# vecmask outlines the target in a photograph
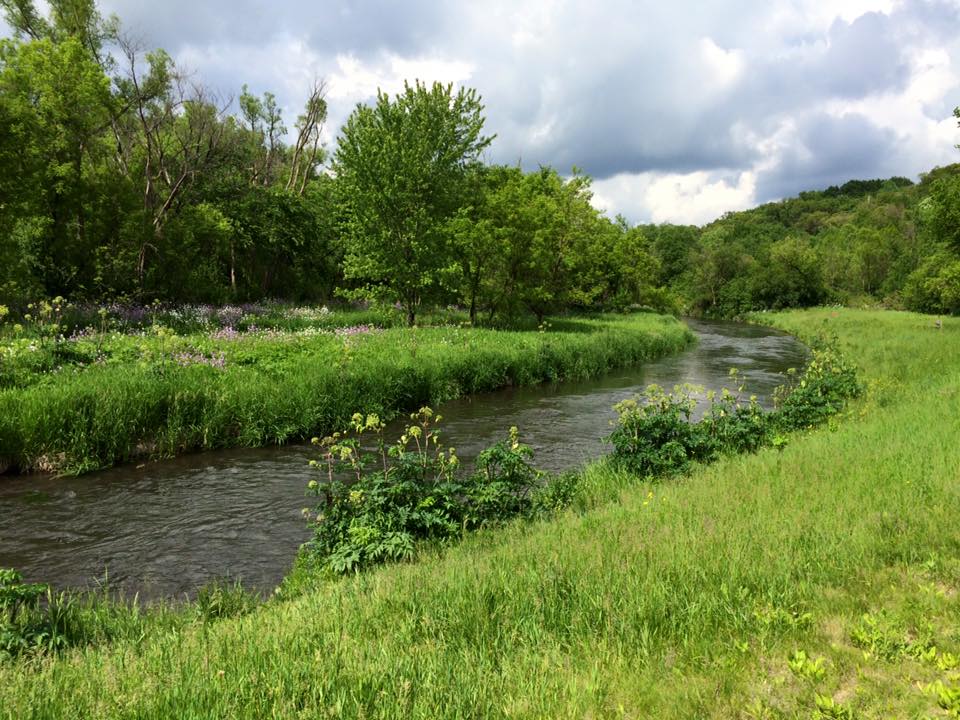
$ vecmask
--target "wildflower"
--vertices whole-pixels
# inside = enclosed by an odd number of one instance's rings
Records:
[[[340,328],[335,329],[334,333],[338,337],[343,338],[347,338],[359,335],[379,332],[379,329],[372,325],[368,324],[364,324],[360,325]]]

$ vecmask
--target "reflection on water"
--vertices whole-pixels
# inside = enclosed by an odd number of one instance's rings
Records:
[[[27,580],[49,582],[58,587],[89,586],[107,573],[110,585],[148,598],[180,595],[216,578],[241,578],[246,586],[269,591],[288,570],[297,548],[308,536],[299,510],[307,503],[303,492],[310,475],[306,462],[317,454],[308,444],[198,454],[138,467],[127,466],[74,478],[23,477],[0,481],[0,566],[21,569]],[[729,369],[736,368],[749,391],[767,405],[785,370],[805,363],[806,349],[792,337],[764,328],[728,322],[688,321],[700,340],[691,350],[636,368],[620,370],[594,381],[503,390],[447,403],[442,407],[444,443],[454,446],[465,462],[501,438],[512,424],[520,427],[522,440],[534,448],[537,466],[552,471],[567,470],[607,451],[602,439],[610,433],[614,404],[654,383],[667,387],[686,382],[717,390],[727,384]]]

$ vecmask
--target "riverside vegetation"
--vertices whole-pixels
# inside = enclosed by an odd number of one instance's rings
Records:
[[[14,37],[0,40],[0,165],[0,301],[18,318],[30,302],[61,295],[78,302],[140,301],[243,302],[275,297],[298,302],[329,302],[335,297],[400,303],[410,325],[421,313],[452,304],[464,306],[471,320],[553,314],[569,309],[617,309],[635,304],[724,316],[759,310],[842,302],[943,313],[960,312],[960,165],[932,169],[920,178],[857,179],[719,218],[704,227],[630,224],[624,217],[608,218],[591,205],[590,178],[575,170],[485,164],[482,157],[494,138],[484,133],[484,107],[476,90],[418,83],[355,108],[339,130],[334,149],[322,146],[328,109],[322,81],[306,86],[302,116],[287,120],[273,93],[233,88],[237,103],[229,102],[162,51],[128,39],[117,17],[103,18],[93,0],[3,0],[0,5]]]
[[[465,474],[454,449],[442,446],[439,428],[441,417],[426,406],[409,416],[411,423],[389,447],[383,436],[385,425],[377,414],[354,414],[346,431],[313,440],[322,457],[309,463],[321,472],[321,480],[310,480],[307,493],[319,497],[316,508],[303,510],[315,535],[302,549],[300,572],[327,578],[357,572],[383,561],[412,560],[426,542],[438,547],[470,531],[502,525],[514,518],[545,519],[569,506],[578,495],[581,476],[573,472],[552,478],[532,467],[532,449],[519,442],[519,429],[510,427],[509,438],[478,454],[474,473]],[[765,413],[752,397],[745,403],[741,401],[742,388],[707,397],[709,408],[701,421],[692,424],[690,416],[696,404],[685,386],[670,394],[652,385],[645,395],[616,405],[620,420],[610,438],[615,448],[610,462],[644,480],[663,478],[687,471],[693,464],[711,462],[722,454],[745,452],[784,442],[778,433],[814,425],[839,412],[847,400],[861,393],[854,369],[830,349],[817,349],[804,372],[792,386],[784,386],[777,412]],[[104,623],[97,609],[102,600],[88,594],[86,606],[67,593],[54,594],[46,584],[25,584],[17,572],[6,569],[0,579],[0,607],[4,612],[0,651],[9,658],[102,640],[101,631],[111,632],[112,620]],[[207,619],[249,611],[253,599],[238,586],[227,588],[217,584],[201,589],[196,604],[198,615]]]
[[[439,326],[407,328],[399,310],[330,311],[325,308],[232,307],[224,308],[161,308],[148,311],[81,312],[58,301],[36,309],[29,325],[10,329],[0,340],[0,461],[22,471],[81,472],[139,458],[156,458],[196,449],[279,443],[337,429],[360,407],[388,420],[392,415],[473,392],[565,378],[585,378],[681,349],[693,340],[691,333],[673,318],[648,314],[616,315],[559,319],[523,330],[472,328],[462,313],[435,314]]]
[[[690,339],[678,322],[653,316],[546,317],[638,308],[728,316],[829,303],[960,313],[960,165],[932,169],[919,179],[858,180],[725,216],[706,226],[634,225],[594,209],[588,176],[484,164],[483,104],[474,89],[418,83],[354,109],[329,155],[321,143],[327,111],[323,82],[313,84],[289,137],[275,96],[243,88],[233,109],[159,50],[146,53],[88,0],[0,0],[14,37],[0,44],[0,216],[0,468],[73,472],[194,449],[279,442],[353,424],[352,433],[320,438],[312,538],[275,600],[260,604],[237,586],[211,585],[191,605],[143,608],[134,600],[64,594],[0,571],[0,713],[11,717],[330,716],[603,716],[813,718],[960,717],[960,578],[957,320],[834,309],[754,316],[812,340],[824,330],[837,336],[767,415],[737,392],[717,396],[702,422],[689,425],[690,397],[658,390],[621,406],[611,456],[575,474],[543,478],[515,432],[482,456],[475,473],[462,468],[425,407],[452,396],[502,385],[588,375],[682,347]],[[364,443],[391,414],[420,407],[404,437]],[[363,302],[372,310],[332,312],[266,302],[275,296],[292,303]],[[862,368],[863,391],[846,358]]]
[[[29,654],[0,666],[0,707],[14,717],[50,717],[69,707],[76,717],[164,716],[171,713],[246,717],[311,715],[384,716],[507,716],[647,715],[661,717],[946,717],[957,712],[959,538],[953,518],[958,500],[955,406],[960,394],[960,367],[953,351],[960,325],[948,318],[938,331],[923,315],[825,309],[763,316],[762,320],[809,338],[825,332],[836,336],[840,352],[860,365],[864,394],[847,407],[808,401],[822,429],[785,432],[805,423],[779,405],[778,424],[755,453],[722,452],[710,464],[669,463],[682,479],[659,481],[636,474],[622,452],[583,470],[558,510],[466,534],[459,543],[416,543],[417,563],[394,563],[334,580],[306,560],[285,583],[278,599],[253,609],[224,588],[208,591],[203,610],[146,612],[129,621],[130,610],[100,620],[90,608],[88,644],[56,654]],[[796,386],[825,382],[840,395],[856,391],[848,365],[830,352]],[[670,424],[642,405],[625,407],[627,439],[632,422]],[[733,414],[751,428],[755,413],[745,401]],[[704,432],[742,445],[739,420],[733,433]],[[658,396],[668,408],[686,408],[683,398]],[[357,423],[375,433],[377,421],[362,417]],[[509,437],[500,452],[520,451]],[[509,501],[527,501],[522,493],[509,492]]]

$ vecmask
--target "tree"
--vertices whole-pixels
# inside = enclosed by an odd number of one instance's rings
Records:
[[[264,93],[263,98],[258,98],[249,92],[247,85],[243,85],[239,100],[241,115],[249,133],[252,156],[249,161],[249,173],[251,185],[271,186],[275,178],[275,169],[279,163],[283,137],[287,131],[282,120],[282,113],[276,102],[275,96],[269,92]]]
[[[89,264],[90,206],[98,195],[96,166],[109,151],[103,140],[103,130],[109,126],[109,84],[100,67],[89,58],[79,39],[68,37],[59,43],[46,38],[27,42],[3,41],[0,45],[0,120],[4,136],[0,143],[0,172],[11,185],[0,204],[0,229],[19,245],[21,257],[48,294],[64,294],[84,265]]]
[[[141,234],[136,272],[137,284],[143,289],[150,254],[163,254],[162,241],[166,222],[183,206],[183,196],[197,179],[214,170],[224,159],[224,137],[228,126],[224,121],[226,102],[220,106],[209,90],[190,80],[186,73],[176,67],[168,54],[161,50],[149,52],[142,58],[140,48],[122,38],[118,43],[126,59],[126,76],[115,80],[118,87],[118,101],[130,111],[116,117],[113,124],[117,147],[117,160],[120,170],[140,190],[144,220],[150,229]],[[147,63],[147,73],[141,72],[143,58]]]
[[[480,99],[474,90],[460,89],[455,95],[451,85],[434,84],[429,88],[417,81],[392,98],[380,92],[374,106],[358,105],[343,127],[334,163],[343,202],[347,248],[344,267],[346,277],[362,284],[361,293],[396,300],[402,305],[411,326],[421,305],[442,295],[444,275],[455,273],[446,226],[457,208],[466,171],[492,139],[481,134],[484,121]]]
[[[314,177],[319,163],[323,161],[323,151],[320,143],[323,126],[327,116],[327,106],[325,98],[326,86],[324,82],[317,80],[313,85],[306,104],[304,114],[299,117],[296,124],[297,138],[290,161],[290,174],[285,188],[302,196],[305,191],[307,182]]]
[[[929,194],[921,204],[921,215],[925,229],[931,238],[936,242],[944,243],[955,252],[960,253],[960,176],[954,175],[939,178],[931,184]]]
[[[821,261],[811,244],[806,238],[794,236],[779,241],[770,246],[767,261],[757,266],[753,276],[753,284],[750,301],[756,306],[775,309],[816,305],[825,299],[825,290],[822,278]]]
[[[509,217],[514,209],[510,201],[510,186],[522,181],[522,171],[518,168],[477,165],[468,173],[464,187],[465,200],[449,223],[448,229],[452,240],[454,256],[459,272],[457,287],[460,297],[467,303],[471,325],[476,322],[478,312],[483,306],[490,307],[495,295],[493,280],[503,259],[507,255]]]

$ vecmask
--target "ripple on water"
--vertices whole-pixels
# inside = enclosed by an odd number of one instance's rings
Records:
[[[311,476],[307,463],[316,452],[307,444],[205,453],[137,467],[127,466],[74,478],[21,477],[0,481],[0,567],[18,567],[28,580],[49,582],[58,587],[90,587],[107,573],[111,587],[150,598],[187,595],[201,585],[219,578],[240,578],[248,586],[268,593],[289,569],[299,544],[308,539],[300,509],[307,504],[304,489]],[[807,351],[796,339],[776,331],[738,323],[690,321],[700,340],[692,349],[636,368],[616,371],[594,381],[506,389],[444,404],[443,438],[467,463],[481,450],[503,438],[511,424],[520,427],[523,441],[534,447],[538,466],[555,471],[568,469],[606,451],[602,439],[611,432],[612,405],[655,383],[668,388],[688,382],[714,390],[729,384],[728,370],[735,366],[748,391],[767,405],[785,370],[805,363]]]

